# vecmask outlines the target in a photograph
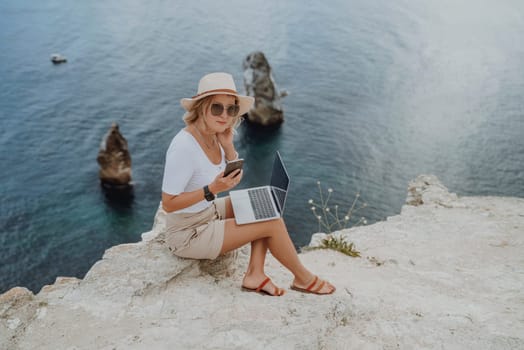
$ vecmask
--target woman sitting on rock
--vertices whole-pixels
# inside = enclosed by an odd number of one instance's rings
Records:
[[[282,218],[268,221],[242,225],[236,225],[230,197],[215,198],[217,194],[228,191],[238,185],[243,175],[242,170],[237,170],[224,177],[225,162],[239,158],[233,143],[234,128],[238,125],[240,116],[248,112],[254,101],[253,97],[238,95],[231,75],[224,73],[212,73],[203,77],[199,82],[197,94],[191,98],[182,98],[181,103],[186,112],[184,119],[187,126],[176,134],[171,143],[167,152],[162,188],[162,205],[167,214],[166,242],[175,255],[186,258],[203,259],[214,259],[219,256],[251,242],[251,254],[249,264],[242,283],[242,289],[277,296],[283,295],[285,291],[274,285],[264,272],[265,257],[268,249],[274,257],[295,276],[290,288],[299,291],[318,294],[332,294],[336,288],[329,283],[320,279],[303,266],[298,256]]]

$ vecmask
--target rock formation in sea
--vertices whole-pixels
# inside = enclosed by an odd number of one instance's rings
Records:
[[[132,178],[131,175],[131,158],[128,149],[128,145],[126,140],[119,131],[119,127],[117,123],[113,123],[109,130],[102,140],[97,158],[97,161],[100,166],[99,177],[103,186],[110,189],[125,189],[130,187]]]
[[[281,124],[284,120],[284,114],[281,100],[288,94],[284,91],[280,92],[274,80],[271,67],[265,56],[262,52],[258,51],[249,54],[243,62],[243,79],[247,95],[255,97],[255,103],[252,109],[248,113],[248,121],[263,126],[273,126]]]
[[[522,292],[524,288],[524,198],[462,197],[449,192],[434,176],[421,176],[409,184],[407,201],[400,214],[374,224],[339,231],[334,234],[353,242],[361,254],[361,258],[353,258],[332,250],[309,250],[300,254],[300,258],[313,272],[337,285],[337,291],[331,296],[317,296],[289,290],[292,276],[269,254],[265,270],[273,281],[288,291],[281,298],[241,292],[240,286],[247,263],[249,245],[217,261],[196,261],[174,257],[162,242],[166,215],[159,206],[151,231],[143,234],[140,242],[120,245],[110,248],[82,279],[61,277],[35,295],[23,287],[13,288],[0,296],[0,349],[295,349],[524,349],[524,305]],[[312,246],[325,236],[320,233],[313,236]]]

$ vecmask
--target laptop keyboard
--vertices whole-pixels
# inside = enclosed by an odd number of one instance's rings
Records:
[[[274,217],[276,213],[272,205],[272,201],[271,197],[267,188],[259,188],[255,189],[248,190],[249,197],[256,219],[262,219],[267,218]]]

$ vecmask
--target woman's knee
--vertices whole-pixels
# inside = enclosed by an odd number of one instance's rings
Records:
[[[284,221],[283,218],[279,218],[277,219],[265,222],[266,226],[267,224],[267,229],[271,232],[273,233],[282,232],[282,231],[287,232],[287,229]]]
[[[287,230],[285,222],[283,218],[281,217],[277,219],[278,225],[280,225],[283,230]]]

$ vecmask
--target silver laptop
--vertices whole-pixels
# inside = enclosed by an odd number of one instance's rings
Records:
[[[270,185],[240,190],[230,191],[229,195],[231,200],[237,225],[276,219],[282,216],[289,186],[289,177],[278,150],[275,156],[271,178]]]

